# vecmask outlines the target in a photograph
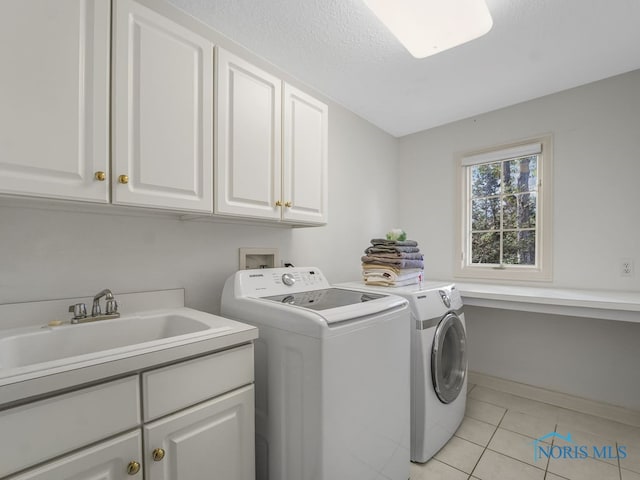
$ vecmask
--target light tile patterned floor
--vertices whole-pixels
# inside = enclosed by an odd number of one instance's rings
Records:
[[[631,480],[640,480],[640,428],[539,402],[479,386],[469,385],[466,416],[453,438],[426,464],[411,464],[411,480]],[[593,446],[625,447],[627,456],[621,459],[609,458],[598,459],[588,458],[548,458],[534,459],[534,440],[552,432],[566,436],[569,432],[576,445],[587,445],[590,451]],[[572,445],[559,438],[549,438],[546,442],[560,448]]]

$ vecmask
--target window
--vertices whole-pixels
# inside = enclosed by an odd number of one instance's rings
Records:
[[[546,136],[524,142],[466,154],[460,157],[458,163],[461,205],[460,212],[460,249],[456,259],[456,276],[463,277],[502,280],[551,280],[551,136]]]

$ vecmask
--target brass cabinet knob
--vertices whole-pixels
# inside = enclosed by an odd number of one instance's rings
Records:
[[[129,182],[129,178],[128,175],[120,175],[118,178],[118,183],[122,184],[126,184]]]
[[[160,448],[155,448],[152,453],[152,457],[154,461],[160,461],[165,457],[165,453],[164,449]]]
[[[279,199],[277,202],[276,200],[275,206],[280,207],[282,206],[282,203]]]
[[[105,181],[106,177],[106,176],[105,172],[101,171],[97,171],[94,176],[96,180],[101,181]]]
[[[289,208],[292,207],[292,203],[293,202],[289,201],[284,204],[285,206],[285,207]]]
[[[128,464],[127,469],[127,473],[130,475],[136,475],[140,470],[140,463],[139,463],[135,461],[132,461]]]

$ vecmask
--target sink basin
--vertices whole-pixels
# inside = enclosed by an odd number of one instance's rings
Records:
[[[168,343],[189,336],[222,332],[231,328],[188,316],[184,314],[165,312],[125,316],[120,318],[73,325],[68,324],[52,327],[33,328],[26,331],[0,338],[0,369],[10,369],[83,356],[134,346],[140,348],[151,345]]]

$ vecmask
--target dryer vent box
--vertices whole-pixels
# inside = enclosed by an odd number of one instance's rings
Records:
[[[239,248],[239,269],[242,270],[248,269],[271,268],[278,267],[280,263],[278,249],[276,248]]]

